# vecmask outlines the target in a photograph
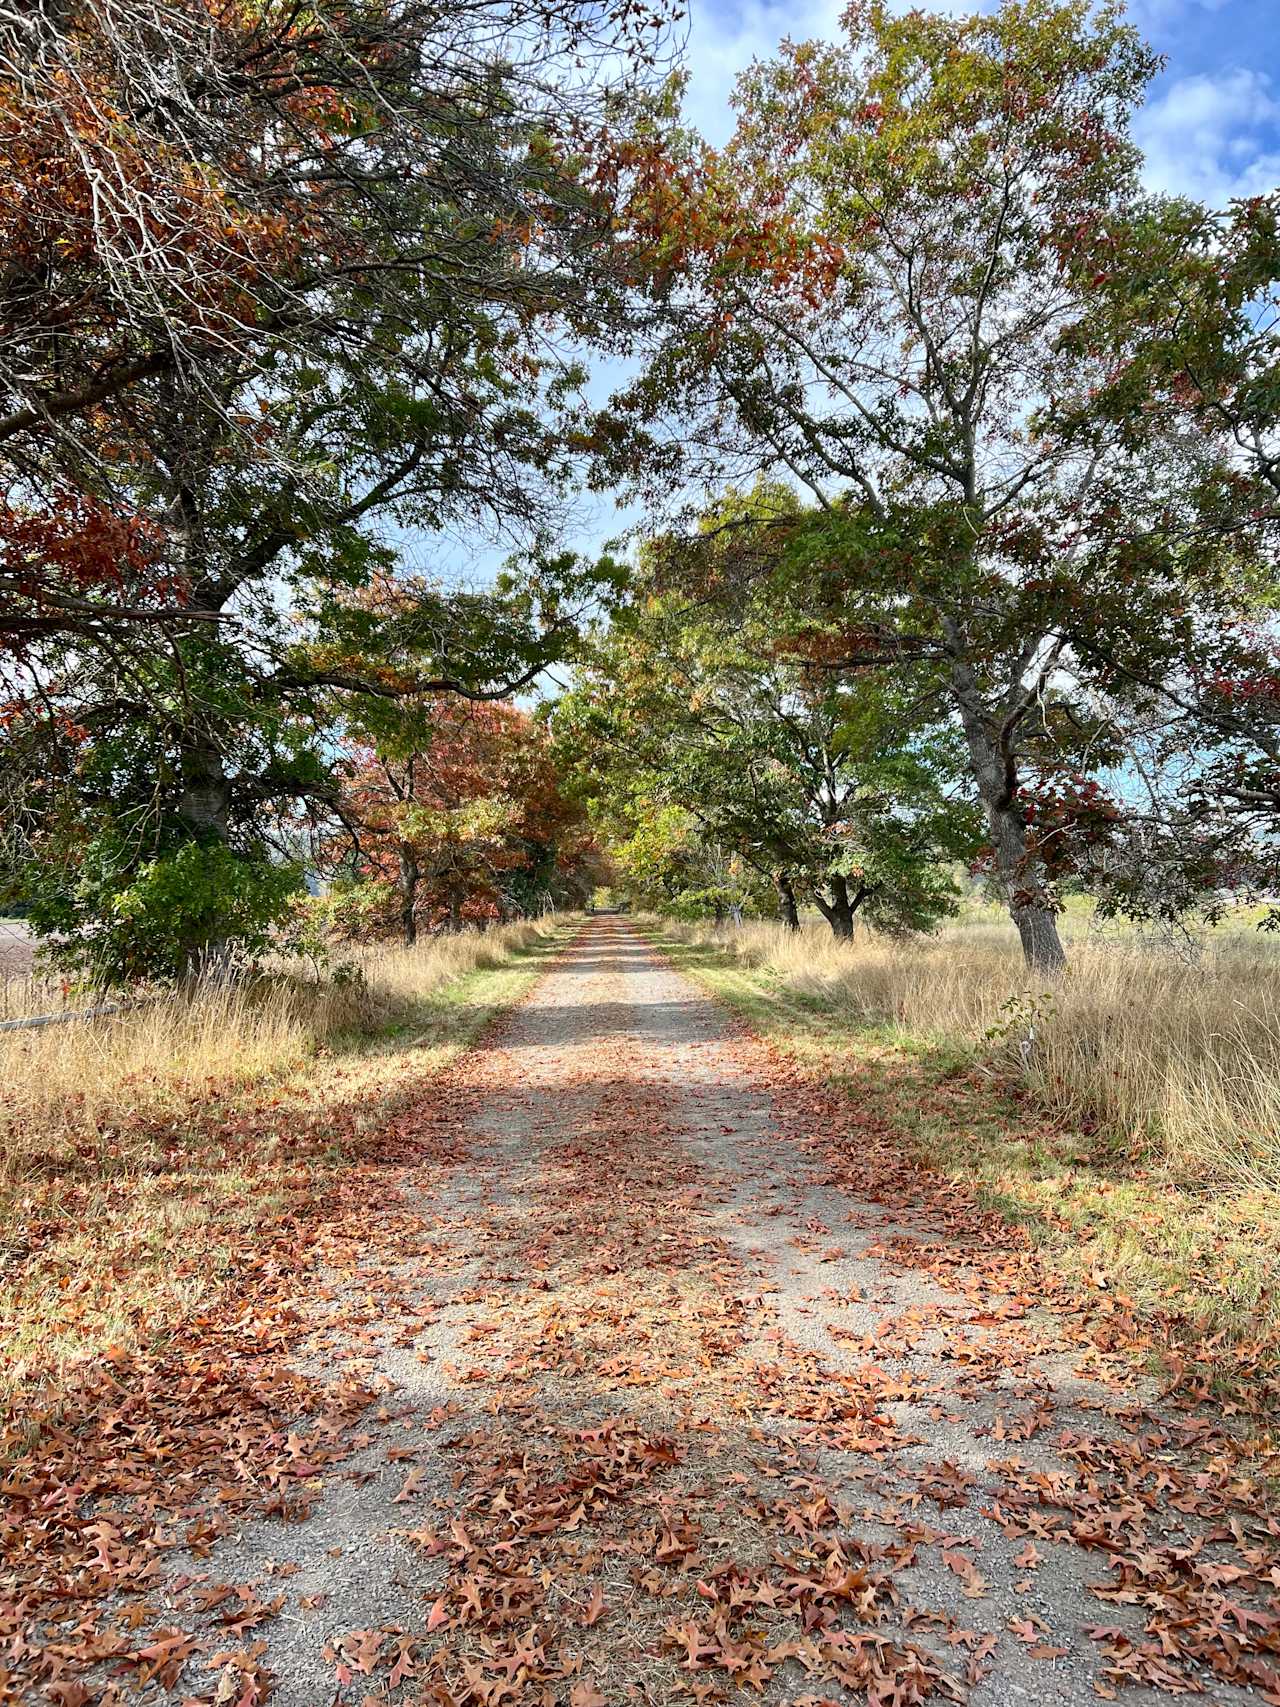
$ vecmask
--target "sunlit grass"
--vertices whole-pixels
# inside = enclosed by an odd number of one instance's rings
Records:
[[[142,1001],[96,1019],[0,1033],[0,1170],[11,1173],[33,1147],[43,1157],[57,1141],[90,1141],[122,1120],[155,1119],[214,1088],[219,1094],[296,1073],[324,1050],[411,1021],[415,1010],[445,986],[472,972],[500,967],[543,938],[534,924],[518,923],[482,933],[470,932],[426,939],[413,949],[377,945],[341,951],[336,978],[329,970],[308,978],[287,967],[248,983],[211,984],[192,993]],[[28,986],[39,1004],[39,987]]]
[[[1125,936],[1102,942],[1085,929],[1071,932],[1071,972],[1051,993],[1026,977],[1011,931],[990,918],[968,921],[932,939],[903,943],[865,937],[848,946],[813,927],[795,936],[767,924],[716,929],[663,922],[655,927],[680,965],[714,990],[807,1070],[836,1085],[894,1127],[908,1150],[1026,1228],[1051,1262],[1089,1288],[1103,1286],[1167,1328],[1165,1341],[1202,1374],[1248,1402],[1269,1403],[1269,1384],[1280,1379],[1280,946],[1244,930],[1224,933],[1193,963]]]
[[[867,934],[846,945],[815,925],[795,934],[766,923],[723,929],[667,925],[683,941],[711,943],[744,967],[761,971],[789,993],[831,1006],[857,1025],[889,1025],[948,1045],[998,1056],[1001,1068],[1029,1086],[1049,1111],[1072,1124],[1104,1128],[1187,1179],[1280,1190],[1280,945],[1268,936],[1236,931],[1215,938],[1194,958],[1151,947],[1133,936],[1107,939],[1069,930],[1070,965],[1066,976],[1054,985],[1027,975],[1011,927],[979,918],[906,942]]]
[[[570,927],[519,925],[428,940],[411,950],[375,946],[342,956],[363,975],[359,979],[285,976],[162,999],[104,1019],[0,1034],[0,1277],[5,1289],[0,1340],[0,1394],[118,1346],[127,1350],[164,1336],[216,1295],[259,1241],[288,1216],[305,1215],[362,1157],[398,1109],[429,1092],[430,1081],[495,1012],[520,998]]]

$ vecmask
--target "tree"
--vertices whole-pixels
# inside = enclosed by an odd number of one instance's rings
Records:
[[[800,616],[792,653],[835,672],[931,667],[962,730],[1000,881],[1030,965],[1049,973],[1063,966],[1054,885],[1025,811],[1027,771],[1061,734],[1070,765],[1084,743],[1064,732],[1099,718],[1126,680],[1099,642],[1119,631],[1148,668],[1186,638],[1196,584],[1223,598],[1235,568],[1218,552],[1188,574],[1187,548],[1198,539],[1201,489],[1221,474],[1221,445],[1208,432],[1171,441],[1157,421],[1116,420],[1103,403],[1107,366],[1082,255],[1136,204],[1138,159],[1128,122],[1157,61],[1113,7],[1010,0],[994,14],[955,18],[855,4],[843,43],[790,45],[739,81],[737,134],[722,155],[692,147],[680,132],[632,169],[631,234],[648,272],[658,340],[648,370],[621,401],[644,422],[671,422],[719,477],[782,473],[812,493],[816,509],[799,523],[785,516],[773,536]],[[760,573],[758,548],[742,570]]]
[[[138,948],[156,933],[123,925],[120,896],[137,894],[138,871],[173,864],[196,883],[199,857],[218,870],[237,868],[239,887],[219,879],[217,893],[262,897],[264,926],[281,914],[275,871],[290,870],[298,885],[297,843],[305,821],[328,821],[345,810],[332,732],[353,719],[368,729],[405,699],[447,722],[445,696],[482,705],[532,677],[563,646],[568,613],[549,615],[542,598],[563,591],[565,578],[552,568],[542,585],[532,569],[518,593],[452,594],[400,577],[374,580],[360,599],[334,600],[291,640],[287,610],[272,614],[264,631],[223,630],[138,656],[82,651],[52,689],[42,683],[43,706],[12,711],[3,732],[15,775],[26,778],[11,824],[10,884],[17,897],[32,902],[32,922],[83,970],[108,983],[171,973],[175,955],[167,949],[150,963]],[[207,933],[182,942],[182,970],[225,960],[245,938],[260,939],[261,930],[246,931],[245,904],[237,903],[220,923],[215,910],[199,912]],[[99,926],[109,919],[121,924],[122,937]],[[154,880],[144,893],[159,896],[163,887]]]
[[[626,798],[615,796],[610,803],[611,857],[619,882],[634,903],[672,917],[691,920],[712,917],[718,925],[727,917],[740,924],[746,911],[768,912],[768,886],[743,856],[712,837],[694,814],[664,803],[660,796],[637,791]]]
[[[9,882],[41,887],[40,917],[62,938],[107,915],[143,863],[178,859],[189,842],[263,876],[298,814],[334,808],[332,729],[367,701],[452,692],[488,700],[514,692],[559,651],[586,579],[572,557],[541,545],[568,468],[564,408],[579,375],[540,353],[547,326],[588,330],[609,294],[608,215],[586,182],[581,151],[612,90],[635,75],[630,24],[572,4],[436,7],[400,0],[330,11],[102,3],[0,18],[17,75],[0,118],[21,142],[22,176],[1,206],[15,259],[4,281],[17,320],[2,384],[9,530],[0,558],[0,696],[28,778]],[[484,593],[452,593],[400,572],[375,526],[432,532],[458,524],[524,543],[526,573]],[[157,224],[139,244],[137,215],[154,207]],[[108,155],[115,177],[100,195],[94,185]],[[214,920],[199,956],[222,951]],[[620,54],[598,77],[606,46]]]
[[[586,332],[603,312],[611,277],[608,209],[584,170],[594,135],[651,58],[663,20],[640,5],[618,13],[576,0],[391,0],[302,8],[282,0],[247,8],[198,0],[61,0],[0,11],[0,133],[11,168],[0,191],[0,295],[6,332],[0,376],[0,652],[46,635],[141,637],[208,626],[182,562],[195,524],[186,509],[210,459],[244,468],[272,464],[296,486],[313,486],[317,438],[327,450],[341,424],[324,388],[390,361],[397,379],[381,428],[412,454],[433,411],[454,443],[459,410],[470,410],[474,467],[496,375],[538,369],[534,321],[556,312]],[[508,447],[491,439],[500,487]]]
[[[1096,652],[1142,701],[1159,731],[1158,754],[1173,780],[1164,785],[1167,818],[1180,832],[1163,837],[1158,865],[1166,894],[1234,887],[1256,895],[1274,892],[1280,871],[1280,644],[1277,627],[1276,543],[1280,512],[1280,191],[1212,211],[1183,198],[1153,198],[1097,231],[1075,262],[1091,288],[1096,313],[1081,333],[1106,355],[1108,376],[1094,402],[1123,433],[1155,419],[1169,436],[1193,434],[1220,444],[1222,461],[1198,491],[1196,562],[1230,553],[1238,565],[1236,596],[1207,614],[1202,608],[1178,655],[1144,656],[1097,638]]]
[[[251,362],[268,346],[308,347],[317,324],[352,356],[365,347],[368,318],[393,317],[424,289],[454,299],[462,311],[494,301],[493,239],[502,237],[501,301],[537,311],[549,297],[579,297],[589,229],[603,229],[571,163],[601,123],[602,100],[626,90],[660,47],[666,20],[660,9],[599,7],[584,0],[374,0],[358,7],[270,0],[250,8],[192,0],[42,0],[0,11],[0,133],[11,168],[0,195],[7,353],[0,371],[0,439],[28,471],[42,462],[41,438],[66,448],[65,435],[139,382],[168,374],[200,382],[205,365]]]
[[[1219,489],[1218,527],[1271,531],[1280,516],[1280,409],[1276,400],[1280,372],[1280,189],[1213,211],[1187,198],[1155,197],[1118,211],[1072,258],[1091,290],[1096,310],[1086,332],[1108,355],[1107,383],[1100,401],[1121,427],[1159,411],[1174,431],[1196,422],[1204,432],[1226,434],[1236,478]]]
[[[349,745],[340,810],[351,831],[351,843],[334,840],[329,853],[352,865],[360,878],[394,892],[396,921],[406,946],[415,942],[421,920],[432,929],[535,913],[555,895],[557,865],[567,873],[590,846],[573,804],[562,791],[546,733],[528,714],[506,704],[479,705],[443,698],[399,706],[396,736],[383,725],[378,748],[356,741]]]
[[[954,786],[958,756],[955,739],[945,728],[924,724],[897,683],[872,676],[847,684],[771,654],[772,610],[656,592],[642,570],[632,603],[594,643],[574,694],[557,710],[557,726],[578,736],[581,764],[600,780],[606,804],[630,828],[618,856],[625,869],[643,855],[655,868],[678,871],[681,898],[724,890],[719,906],[732,906],[726,884],[700,880],[701,868],[721,850],[735,856],[775,893],[784,917],[798,924],[797,901],[813,901],[838,937],[849,938],[859,912],[883,929],[923,929],[955,906],[945,864],[975,853],[974,813]],[[734,515],[743,525],[734,547],[751,534],[750,506],[731,498],[705,524],[710,540]],[[664,560],[660,543],[649,550],[651,573]]]

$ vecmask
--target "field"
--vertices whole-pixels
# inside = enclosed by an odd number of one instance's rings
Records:
[[[0,1018],[4,1017],[4,1006],[9,993],[9,986],[25,984],[31,971],[33,958],[32,941],[26,926],[21,920],[0,917]]]
[[[518,998],[564,929],[521,924],[425,941],[413,950],[379,947],[348,954],[348,975],[337,980],[275,976],[250,985],[158,999],[96,1020],[0,1033],[0,1267],[5,1287],[0,1393],[101,1354],[126,1352],[170,1335],[232,1276],[255,1240],[266,1242],[283,1226],[306,1223],[342,1172],[499,1008]],[[5,987],[5,1012],[46,1011],[62,999],[58,989],[21,977]]]
[[[991,912],[975,910],[935,936],[899,942],[865,935],[844,946],[815,923],[794,936],[770,924],[723,929],[662,923],[653,927],[679,963],[733,1005],[778,1046],[861,1099],[875,1099],[911,1150],[956,1179],[976,1182],[985,1201],[1021,1223],[1085,1286],[1111,1289],[1152,1321],[1169,1355],[1260,1404],[1268,1394],[1280,1357],[1280,959],[1274,940],[1239,922],[1213,933],[1193,951],[1153,945],[1131,934],[1098,932],[1083,915],[1066,920],[1071,969],[1055,990],[1027,980],[1011,929]]]

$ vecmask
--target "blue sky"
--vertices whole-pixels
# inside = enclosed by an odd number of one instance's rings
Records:
[[[1273,0],[1147,0],[1132,12],[1135,20],[1168,61],[1138,122],[1139,139],[1148,153],[1148,179],[1159,189],[1188,191],[1214,203],[1280,185],[1280,6]]]
[[[1187,192],[1212,202],[1280,184],[1280,0],[1133,0],[1129,17],[1168,61],[1138,121],[1138,139],[1148,154],[1148,177],[1154,189]],[[688,42],[690,116],[712,141],[724,141],[732,124],[727,104],[735,75],[754,58],[767,56],[785,34],[797,40],[836,36],[846,0],[796,0],[780,4],[762,0],[693,0]],[[974,0],[960,0],[946,9],[975,10]]]

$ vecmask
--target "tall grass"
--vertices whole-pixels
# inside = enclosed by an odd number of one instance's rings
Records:
[[[423,942],[413,950],[373,947],[346,952],[347,974],[300,976],[296,965],[276,967],[254,981],[164,997],[88,1021],[0,1033],[0,1272],[6,1299],[0,1338],[0,1410],[13,1393],[41,1391],[86,1359],[163,1340],[233,1283],[240,1258],[296,1219],[299,1227],[355,1167],[376,1167],[377,1140],[404,1102],[424,1094],[435,1075],[496,1008],[517,997],[536,968],[526,950],[555,941],[551,932],[525,924]],[[33,984],[21,999],[29,1003],[48,995]]]
[[[429,939],[410,950],[380,945],[343,952],[344,976],[303,977],[282,968],[253,982],[206,986],[192,993],[151,999],[96,1018],[0,1033],[0,1174],[12,1174],[36,1153],[47,1158],[62,1146],[99,1135],[113,1124],[162,1119],[176,1108],[210,1094],[288,1076],[340,1038],[402,1020],[411,1026],[415,1009],[468,972],[502,966],[541,937],[534,923],[518,923],[490,930]],[[5,1013],[52,1012],[78,1005],[53,986],[26,979],[9,983]]]
[[[796,996],[830,1007],[857,1024],[894,1026],[915,1035],[980,1049],[1023,1080],[1055,1115],[1136,1141],[1145,1157],[1186,1180],[1280,1190],[1280,949],[1268,938],[1238,930],[1213,936],[1196,958],[1158,949],[1130,935],[1104,939],[1080,926],[1069,933],[1070,970],[1055,987],[1027,976],[1011,927],[980,919],[959,922],[930,938],[896,941],[864,933],[851,944],[836,943],[825,926],[808,926],[798,934],[765,923],[728,928],[665,926],[686,941],[712,943],[747,969],[760,969]]]

